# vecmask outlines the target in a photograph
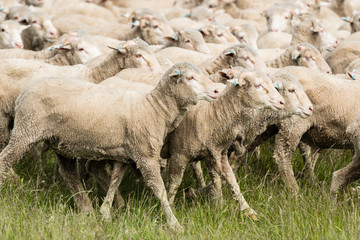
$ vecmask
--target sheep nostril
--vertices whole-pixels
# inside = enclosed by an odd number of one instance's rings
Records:
[[[280,103],[280,105],[285,105],[285,102],[281,100]]]
[[[313,107],[311,106],[310,105],[309,109],[312,113],[313,110]]]
[[[218,90],[214,90],[214,93],[217,94],[219,93]]]

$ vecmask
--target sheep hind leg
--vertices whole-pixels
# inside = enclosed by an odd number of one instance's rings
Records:
[[[59,170],[60,174],[70,190],[73,196],[75,202],[80,211],[87,214],[93,212],[92,204],[90,199],[87,193],[84,188],[77,170],[76,161],[75,159],[71,159],[64,157],[60,155],[57,155],[58,161]]]
[[[304,143],[300,142],[298,146],[300,153],[301,153],[304,160],[305,170],[305,179],[309,179],[311,184],[315,184],[318,182],[314,172],[314,169],[319,156],[318,151],[320,149],[313,151],[311,147]]]
[[[193,168],[194,177],[196,181],[196,184],[197,188],[204,188],[206,186],[203,173],[201,166],[201,162],[199,161],[197,162],[191,162],[192,170]]]
[[[175,197],[179,187],[183,178],[184,173],[185,169],[189,162],[189,159],[185,156],[181,154],[173,154],[169,160],[168,158],[168,183],[167,190],[169,202],[172,205],[174,202]]]
[[[111,215],[110,216],[110,211],[112,204],[114,200],[115,194],[118,190],[118,188],[128,167],[128,165],[115,161],[113,163],[113,168],[111,174],[110,184],[109,185],[106,196],[100,209],[100,211],[102,215],[105,220],[110,219]]]
[[[242,211],[248,216],[254,220],[257,220],[257,213],[250,207],[242,194],[240,190],[239,184],[238,184],[234,173],[229,163],[227,156],[227,154],[223,154],[222,157],[222,175],[226,181],[230,186],[232,192],[232,196],[234,200],[238,202],[240,206],[240,210]]]
[[[183,227],[179,223],[172,211],[168,199],[165,187],[163,180],[161,176],[160,167],[158,160],[158,158],[154,159],[149,159],[145,161],[147,162],[143,162],[137,161],[137,165],[144,179],[145,184],[150,188],[161,203],[162,208],[164,212],[167,224],[168,224],[169,228],[177,232],[183,232]]]

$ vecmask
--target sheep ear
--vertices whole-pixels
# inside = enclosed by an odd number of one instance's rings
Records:
[[[229,79],[230,78],[227,73],[226,70],[222,70],[218,72],[221,77]]]
[[[225,56],[228,56],[235,57],[235,55],[236,55],[234,50],[231,49],[229,50],[226,52],[225,51]]]
[[[175,37],[167,36],[163,38],[170,42],[176,42],[177,40],[177,38]]]
[[[204,36],[209,35],[209,31],[206,29],[200,28],[199,30],[202,35]]]
[[[263,11],[259,14],[264,17],[265,17],[266,13],[266,10]]]
[[[300,52],[297,50],[296,50],[292,52],[291,58],[294,62],[295,61],[300,57]]]
[[[172,77],[177,77],[181,76],[181,72],[178,70],[176,69],[170,73],[169,76]]]
[[[351,16],[345,16],[347,17],[343,17],[342,20],[346,22],[351,23],[353,22],[353,16],[349,17]]]
[[[356,78],[355,74],[352,73],[348,71],[347,73],[352,80],[356,80]]]
[[[275,83],[274,81],[273,85],[274,83],[274,87],[278,90],[276,91],[280,91],[280,90],[282,87],[282,85],[277,82]]]
[[[314,33],[320,32],[324,30],[323,27],[321,27],[315,20],[313,21],[312,22],[312,27],[310,27],[310,31]]]
[[[125,54],[126,53],[126,49],[120,47],[122,46],[117,47],[119,48],[115,48],[110,46],[109,46],[107,47],[113,50],[118,51],[120,53]]]
[[[241,86],[245,85],[246,81],[244,80],[247,78],[253,77],[254,75],[252,72],[248,71],[243,73],[242,73],[239,78],[238,81],[238,85]]]

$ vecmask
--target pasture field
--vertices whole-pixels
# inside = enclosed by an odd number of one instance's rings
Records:
[[[260,161],[250,156],[236,174],[243,193],[248,202],[259,214],[259,221],[254,221],[243,215],[231,197],[229,187],[224,187],[224,203],[220,204],[211,199],[185,199],[183,190],[190,185],[195,186],[190,169],[188,169],[176,199],[174,213],[185,229],[185,234],[174,233],[166,228],[165,219],[158,202],[150,191],[133,171],[128,171],[120,188],[126,202],[126,207],[120,210],[113,209],[113,220],[106,222],[102,221],[98,211],[93,215],[85,215],[77,212],[70,193],[60,179],[56,184],[52,180],[55,161],[52,153],[47,153],[48,162],[44,164],[44,173],[40,174],[37,166],[29,156],[16,167],[16,171],[22,180],[9,181],[0,188],[0,239],[99,239],[360,239],[360,197],[352,190],[356,183],[351,184],[341,192],[337,205],[333,207],[329,191],[332,171],[346,165],[351,159],[353,151],[349,150],[341,151],[327,150],[322,153],[315,170],[319,181],[318,186],[311,186],[304,177],[297,179],[301,190],[298,197],[294,198],[285,190],[274,163],[271,159],[273,148],[268,142],[261,149],[262,157]],[[97,210],[103,196],[95,186],[91,195]],[[293,158],[295,173],[302,172],[303,164],[299,153]]]

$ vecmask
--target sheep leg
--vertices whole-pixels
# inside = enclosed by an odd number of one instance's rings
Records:
[[[150,159],[145,162],[137,163],[137,165],[143,177],[146,184],[154,193],[156,197],[160,200],[166,219],[168,225],[172,230],[176,231],[183,232],[183,227],[179,223],[172,211],[168,199],[164,183],[161,176],[159,161],[158,162],[159,157],[155,159]]]
[[[57,155],[58,159],[59,170],[60,174],[70,190],[74,198],[74,200],[77,206],[80,210],[81,212],[88,213],[92,213],[93,211],[92,204],[90,199],[87,193],[84,188],[77,170],[76,161],[75,159],[71,159],[64,157],[60,155]]]
[[[172,205],[174,203],[174,199],[182,180],[184,173],[185,169],[189,162],[189,160],[186,156],[178,154],[174,154],[168,161],[168,174],[169,178],[167,192],[168,190],[168,195],[169,203]]]
[[[100,211],[104,219],[110,219],[111,215],[110,216],[110,211],[112,204],[114,200],[115,194],[118,189],[119,186],[128,167],[128,165],[115,161],[113,163],[113,169],[112,169],[110,182],[106,196],[100,209]]]
[[[275,146],[274,153],[273,157],[278,167],[281,177],[284,182],[286,186],[291,192],[293,195],[297,195],[299,188],[296,181],[292,167],[291,161],[291,157],[292,157],[299,143],[302,136],[307,130],[309,127],[304,124],[293,124],[283,124],[287,126],[281,126],[277,135],[275,139]]]
[[[199,161],[197,162],[191,162],[192,170],[193,168],[194,177],[196,181],[196,184],[197,188],[204,188],[206,186],[204,178],[203,173],[201,166],[201,162]]]
[[[19,162],[26,153],[37,143],[36,138],[28,137],[24,134],[18,134],[15,130],[9,143],[0,154],[0,187],[8,177],[14,177],[14,172],[12,168],[15,164]]]
[[[222,175],[226,181],[230,186],[232,192],[232,196],[234,200],[238,202],[240,206],[240,210],[245,212],[246,215],[251,217],[252,219],[257,220],[257,213],[250,207],[242,194],[240,190],[239,184],[238,184],[234,173],[228,161],[227,154],[223,154],[222,157]]]
[[[105,161],[92,161],[90,160],[86,162],[86,169],[105,192],[107,192],[109,187],[111,178],[107,171],[106,170],[107,165],[111,164],[113,168],[112,160],[110,163],[105,164]],[[125,202],[122,197],[119,190],[117,188],[115,192],[114,201],[115,205],[119,208],[123,207],[125,204]]]
[[[298,146],[299,149],[303,157],[305,165],[305,171],[306,177],[309,177],[312,184],[317,182],[317,179],[314,173],[314,169],[319,155],[318,152],[319,151],[312,151],[312,148],[306,144],[301,142],[300,142]]]
[[[0,116],[0,151],[2,151],[6,146],[9,140],[10,136],[10,121],[9,117],[8,117],[3,113],[1,113]]]

